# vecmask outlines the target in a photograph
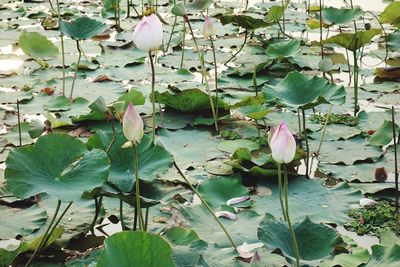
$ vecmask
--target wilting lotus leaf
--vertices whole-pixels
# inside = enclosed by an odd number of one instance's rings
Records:
[[[102,185],[107,178],[110,165],[108,158],[104,151],[98,150],[87,151],[86,145],[79,140],[65,134],[49,134],[39,138],[35,144],[17,148],[10,152],[6,162],[5,179],[6,177],[8,187],[15,196],[23,199],[33,196],[39,193],[46,193],[67,202],[79,200],[85,191],[89,191]]]
[[[332,188],[324,187],[321,181],[315,180],[308,180],[302,177],[297,178],[289,181],[289,206],[291,217],[293,221],[301,221],[306,215],[315,222],[342,224],[348,220],[347,211],[351,204],[357,203],[362,196],[360,192],[351,188],[347,183],[341,183]],[[278,186],[276,181],[269,181],[262,184],[271,190],[271,195],[265,196],[259,194],[252,196],[254,210],[261,214],[266,212],[272,214],[277,218],[282,216],[282,212],[279,205],[278,190]]]
[[[18,236],[25,236],[40,228],[45,222],[47,218],[47,215],[45,210],[35,205],[27,209],[21,209],[23,210],[9,208],[9,207],[1,205],[0,208],[0,239],[10,239],[14,238]]]
[[[389,4],[381,14],[380,17],[382,23],[390,23],[396,26],[396,27],[400,27],[400,20],[399,16],[400,10],[400,3],[398,2],[393,2]]]
[[[342,242],[342,240],[334,228],[326,225],[312,222],[309,218],[305,218],[304,221],[295,223],[293,227],[298,245],[300,255],[302,264],[308,265],[317,265],[323,259],[330,255],[333,251],[335,246]],[[286,222],[276,220],[267,214],[261,223],[258,229],[258,237],[270,250],[280,249],[284,255],[293,260],[295,259],[295,254],[292,247],[292,243],[290,233]]]
[[[347,23],[357,19],[358,18],[363,15],[364,12],[359,8],[354,8],[350,9],[346,8],[341,8],[329,7],[327,8],[323,8],[322,13],[322,17],[324,21],[326,21],[331,24],[335,24],[338,25]]]
[[[102,32],[108,27],[103,23],[91,18],[87,17],[80,17],[71,22],[67,22],[63,20],[60,21],[60,31],[65,35],[77,41],[91,38]]]
[[[133,154],[133,149],[122,149],[121,146],[127,141],[123,134],[120,131],[116,136],[115,142],[108,153],[111,161],[111,166],[108,181],[114,184],[123,192],[128,192],[132,190],[135,180]],[[137,150],[139,161],[139,178],[145,180],[153,180],[157,178],[159,174],[166,172],[172,165],[173,159],[170,153],[162,147],[158,145],[152,145],[150,136],[145,135],[142,140],[137,146]],[[112,139],[112,133],[102,131],[98,131],[96,134],[90,137],[87,143],[89,149],[107,149]]]
[[[238,179],[230,178],[216,178],[214,179],[210,179],[200,184],[198,189],[199,193],[203,196],[208,204],[213,207],[217,209],[223,205],[227,205],[227,201],[233,198],[247,196],[249,192],[248,192],[247,188],[242,185]]]
[[[267,54],[270,59],[281,59],[295,56],[296,54],[300,52],[300,41],[299,41],[295,39],[291,39],[293,40],[286,41],[282,41],[269,45],[266,51]]]
[[[359,49],[369,43],[372,39],[372,38],[381,33],[381,29],[372,29],[370,30],[363,31],[359,31],[356,33],[341,33],[333,36],[325,40],[324,43],[329,44],[336,44],[349,50],[354,51],[355,51]]]
[[[54,58],[58,56],[58,48],[50,41],[43,35],[37,32],[25,32],[25,31],[21,33],[19,40],[19,45],[24,52],[26,54],[30,56],[35,59],[39,59]]]
[[[139,231],[135,232],[129,231],[125,231],[114,234],[105,240],[105,248],[101,253],[96,266],[99,267],[118,266],[125,267],[132,266],[133,263],[138,266],[145,267],[150,267],[159,266],[162,262],[162,266],[169,267],[175,266],[172,260],[171,255],[172,250],[170,246],[163,238],[158,235]]]
[[[265,27],[270,25],[270,23],[265,21],[264,20],[260,18],[256,18],[252,16],[244,15],[224,15],[218,18],[220,19],[220,20],[223,25],[231,23],[233,23],[242,27],[246,29],[256,29]]]
[[[275,86],[268,85],[264,87],[264,96],[266,100],[272,100],[277,98],[286,104],[298,108],[306,109],[314,107],[322,103],[343,104],[346,98],[346,93],[344,87],[330,83],[325,79],[315,76],[311,77],[297,72],[291,72],[278,84]]]

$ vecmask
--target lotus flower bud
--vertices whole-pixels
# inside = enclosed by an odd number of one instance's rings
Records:
[[[203,28],[203,35],[206,39],[211,37],[216,34],[216,31],[212,22],[211,18],[208,16],[206,16]]]
[[[143,127],[144,127],[143,122],[140,116],[134,107],[130,102],[124,115],[123,120],[123,131],[124,135],[128,141],[129,141],[133,144],[136,144],[140,142],[144,134]]]
[[[158,49],[162,43],[163,37],[162,23],[158,17],[154,13],[148,16],[144,16],[141,20],[136,26],[133,33],[133,41],[138,48],[143,51],[147,52],[153,50]]]
[[[293,136],[290,132],[285,122],[281,122],[278,127],[275,131],[271,139],[270,146],[272,152],[272,156],[274,160],[278,163],[290,163],[293,159],[295,155],[296,149],[296,144],[295,140]]]

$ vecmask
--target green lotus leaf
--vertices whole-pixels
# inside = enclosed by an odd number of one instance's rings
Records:
[[[63,20],[60,21],[60,31],[65,35],[77,41],[82,40],[89,39],[99,34],[104,31],[108,27],[103,23],[85,16],[76,19],[71,22],[67,22]]]
[[[270,59],[281,59],[291,57],[293,57],[300,52],[300,41],[299,41],[295,39],[291,39],[293,40],[286,41],[282,41],[269,45],[266,51],[267,54]]]
[[[400,2],[392,2],[387,6],[381,14],[380,17],[382,23],[390,23],[394,25],[399,28],[400,26],[400,16],[399,18],[400,10]]]
[[[373,37],[380,34],[382,30],[380,29],[370,29],[372,30],[360,31],[359,31],[355,33],[341,33],[333,36],[329,38],[324,41],[325,44],[335,44],[345,48],[352,51],[355,51],[359,49],[367,44],[371,41]]]
[[[276,23],[280,21],[281,17],[283,16],[284,8],[281,6],[272,6],[269,11],[265,19],[265,21],[270,22]]]
[[[29,235],[34,231],[40,228],[45,222],[47,218],[47,214],[45,210],[35,205],[27,209],[19,210],[10,208],[6,206],[0,205],[0,239],[9,239],[17,237],[18,235],[23,236]]]
[[[390,121],[385,120],[384,122],[376,131],[371,137],[369,141],[371,145],[382,146],[389,144],[392,141],[393,137],[393,123]],[[399,126],[396,123],[394,126],[396,135],[396,137],[399,130]]]
[[[172,250],[169,244],[159,236],[151,233],[141,232],[124,231],[115,234],[109,237],[105,240],[105,248],[101,253],[96,266],[101,267],[115,266],[124,267],[136,266],[147,267],[163,266],[164,267],[172,267],[176,265],[172,262],[171,254]]]
[[[342,8],[328,7],[322,9],[322,16],[323,20],[331,24],[341,25],[355,20],[362,16],[364,12],[359,8],[351,8],[353,9],[346,8]]]
[[[11,151],[6,161],[6,165],[5,176],[9,190],[17,197],[22,199],[30,197],[40,193],[46,193],[63,201],[67,202],[79,200],[84,192],[101,186],[107,178],[110,165],[108,158],[104,151],[98,150],[88,151],[84,143],[77,139],[65,134],[49,134],[39,138],[35,144],[17,148]]]
[[[311,77],[297,72],[291,72],[278,84],[275,86],[268,85],[264,87],[264,96],[266,100],[272,100],[277,98],[287,105],[303,109],[312,108],[322,103],[327,103],[340,105],[345,103],[346,95],[345,88],[328,82],[327,80],[316,76]]]
[[[37,32],[29,32],[24,31],[21,34],[18,41],[19,45],[24,52],[26,54],[30,56],[35,59],[39,59],[54,58],[58,56],[58,49],[52,42],[47,39],[47,37]]]
[[[369,267],[395,267],[400,265],[400,245],[398,244],[392,244],[390,245],[385,245],[387,246],[379,245],[375,245],[371,247],[372,251],[372,255],[370,261],[364,266]]]
[[[122,149],[121,146],[128,141],[120,131],[116,136],[115,142],[108,153],[111,162],[111,166],[108,181],[114,184],[123,192],[130,192],[132,189],[135,182],[133,151],[132,149]],[[159,174],[166,172],[171,167],[173,162],[173,158],[169,152],[159,145],[153,145],[149,136],[145,135],[142,140],[137,146],[137,150],[139,161],[139,175],[140,179],[151,181],[157,178]],[[103,131],[99,131],[90,137],[87,143],[89,149],[107,149],[112,139],[112,133]]]
[[[342,242],[342,240],[334,228],[326,225],[312,222],[309,218],[305,218],[302,222],[295,223],[293,227],[297,241],[302,264],[309,266],[318,264],[323,259],[329,256],[333,251],[336,245]],[[285,256],[292,260],[296,257],[292,247],[292,243],[290,233],[286,222],[276,220],[267,214],[261,223],[258,229],[258,237],[270,250],[280,249]]]

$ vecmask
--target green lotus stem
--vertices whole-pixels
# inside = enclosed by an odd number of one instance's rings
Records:
[[[320,21],[319,25],[320,33],[320,42],[321,56],[322,60],[324,58],[324,54],[323,37],[323,32],[322,28],[323,23],[322,14],[322,0],[319,0],[319,9]]]
[[[365,11],[364,13],[368,13],[372,15],[377,21],[381,28],[384,36],[385,42],[385,52],[386,52],[384,61],[385,63],[385,65],[389,55],[388,38],[388,37],[384,27],[383,26],[380,20],[373,12],[369,11]]]
[[[284,220],[287,221],[286,213],[283,200],[282,194],[283,190],[282,186],[281,167],[282,164],[280,163],[278,163],[278,194],[281,208],[283,215]]]
[[[58,214],[61,204],[61,200],[58,200],[57,203],[56,209],[54,214],[39,244],[36,248],[34,252],[28,261],[25,265],[25,267],[28,267],[36,256],[40,251],[41,246],[42,247],[46,237],[48,234]]]
[[[185,44],[186,30],[186,26],[185,21],[183,25],[183,30],[182,32],[183,36],[182,45],[181,44],[182,48],[181,54],[180,69],[184,68],[183,67],[184,57],[185,50],[184,46],[185,48]]]
[[[129,19],[130,15],[130,0],[127,0],[127,16]]]
[[[286,0],[281,0],[282,8],[282,31],[285,36],[285,8],[286,10],[285,5],[284,1]]]
[[[141,0],[141,6],[142,16],[144,16],[144,0]]]
[[[215,214],[211,208],[201,195],[194,187],[186,177],[181,170],[177,164],[175,160],[174,163],[174,165],[180,175],[185,181],[192,191],[193,193],[197,195],[202,203],[211,214],[224,232],[227,237],[234,248],[237,249],[237,247],[231,236],[225,227],[219,219]]]
[[[218,97],[219,97],[218,92],[218,70],[217,61],[216,57],[215,48],[212,36],[211,35],[210,39],[213,56],[214,65],[215,87],[215,92],[216,104],[217,102],[215,109],[216,117],[218,120],[219,107],[218,102],[219,104]]]
[[[93,236],[94,234],[94,228],[96,224],[98,217],[99,216],[102,204],[103,197],[102,195],[98,197],[100,198],[95,197],[94,199],[95,201],[95,215],[91,224],[86,233],[87,234],[90,230]]]
[[[325,134],[326,133],[327,125],[328,125],[332,110],[333,105],[331,104],[330,103],[330,107],[325,121],[322,134],[319,144],[317,152],[316,151],[316,156],[318,156],[319,155],[323,140],[324,140]]]
[[[226,65],[228,63],[238,55],[236,54],[239,54],[244,47],[247,41],[248,35],[248,29],[245,29],[245,33],[244,40],[241,46],[231,57],[232,58],[230,58],[223,64]]]
[[[140,190],[140,180],[138,171],[139,167],[138,160],[137,150],[135,145],[133,145],[133,154],[134,162],[135,182],[136,184],[135,189],[136,197],[136,211],[137,209],[139,220],[138,218],[139,226],[139,230],[144,230],[144,226],[143,217],[141,209]]]
[[[17,107],[17,113],[18,129],[18,134],[19,146],[22,146],[22,139],[21,126],[20,113],[20,109],[19,105],[20,101],[17,99],[16,103]]]
[[[151,51],[148,52],[151,66],[152,75],[151,88],[151,93],[152,111],[152,144],[155,144],[155,133],[156,125],[156,121],[155,98],[155,71],[154,64],[152,56]]]
[[[116,130],[115,126],[114,117],[112,117],[111,120],[112,134],[112,138],[109,145],[105,151],[107,153],[108,153],[115,142],[116,138]],[[111,112],[109,112],[111,115],[112,116]]]
[[[354,118],[357,114],[358,110],[358,75],[359,71],[358,67],[357,50],[356,50],[354,51],[353,52],[354,75],[354,79],[353,77],[354,85]]]
[[[144,231],[147,231],[148,224],[149,212],[149,207],[146,207],[145,216]]]
[[[120,198],[119,203],[119,214],[121,226],[122,231],[126,230],[125,223],[124,225],[123,212],[123,202]]]
[[[76,42],[78,51],[79,55],[78,53],[78,59],[76,65],[75,71],[73,79],[70,93],[70,97],[68,98],[72,99],[74,87],[75,85],[77,74],[79,67],[80,62],[82,54],[82,52],[79,45],[79,41],[77,39]]]
[[[396,132],[395,115],[394,106],[392,106],[392,125],[393,137],[394,151],[394,155],[395,175],[395,205],[396,225],[396,235],[399,235],[399,186],[398,182],[399,178],[399,175],[397,161],[397,151]]]
[[[303,137],[305,141],[306,147],[306,162],[305,160],[306,166],[306,176],[308,179],[309,175],[309,148],[307,132],[306,126],[305,111],[304,109],[301,109],[302,113],[303,125]]]
[[[39,249],[42,250],[45,245],[46,247],[46,243],[47,245],[49,239],[56,228],[64,216],[71,206],[73,202],[70,202],[64,210],[56,222],[55,222],[45,240],[43,243],[42,247]]]
[[[296,266],[299,267],[300,265],[300,255],[298,247],[297,241],[294,230],[293,230],[289,214],[288,192],[288,173],[286,165],[284,165],[284,185],[285,199],[285,203],[286,217],[289,229],[290,234],[291,236],[293,249],[295,253],[296,259]]]
[[[214,101],[212,100],[210,87],[209,86],[208,80],[204,64],[204,60],[202,56],[200,54],[199,48],[195,37],[189,20],[186,14],[184,17],[185,22],[187,22],[189,30],[193,39],[197,52],[198,58],[201,64],[202,76],[204,79],[208,95],[210,102],[211,109],[213,116],[214,120],[214,124],[216,132],[218,132],[219,131],[218,126],[218,122],[214,105]],[[218,105],[218,101],[216,104]]]
[[[179,17],[175,16],[174,21],[172,28],[171,33],[168,40],[166,48],[164,51],[165,52],[167,52],[169,48],[172,38],[177,22],[177,18]]]
[[[136,231],[137,229],[137,220],[138,222],[137,215],[138,215],[136,207],[134,207],[134,218],[133,227],[133,231]]]
[[[258,90],[256,76],[257,74],[256,69],[257,71],[256,65],[253,72],[252,80],[253,84],[253,88],[254,87],[256,92],[256,96],[258,96]],[[261,135],[258,121],[256,118],[255,121],[257,129],[258,139],[261,140]]]
[[[64,39],[64,35],[60,32],[61,51],[62,57],[62,73],[63,77],[62,82],[62,94],[64,97],[65,93],[65,87],[66,81],[65,76],[66,78],[65,71],[65,54]],[[61,15],[60,10],[59,0],[56,0],[57,7],[57,11],[56,13],[60,24],[61,19]],[[51,7],[52,5],[52,4],[51,0],[49,0]]]

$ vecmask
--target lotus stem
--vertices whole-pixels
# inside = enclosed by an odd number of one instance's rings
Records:
[[[354,51],[353,52],[354,75],[354,95],[354,117],[356,117],[358,110],[358,76],[359,71],[358,67],[357,50],[356,50]]]
[[[325,121],[324,125],[323,130],[319,144],[318,149],[316,153],[316,156],[319,156],[320,151],[322,144],[322,143],[324,139],[327,127],[327,125],[328,125],[332,110],[333,105],[331,103],[329,109],[329,110],[327,115]]]
[[[57,216],[61,205],[61,200],[57,200],[57,205],[53,216],[39,244],[36,248],[34,252],[26,264],[25,267],[28,267],[40,251],[41,247],[42,247],[47,235],[48,235]]]
[[[215,214],[211,208],[201,195],[194,187],[186,177],[181,170],[175,161],[174,160],[174,165],[180,175],[185,181],[192,191],[193,193],[197,195],[202,203],[211,214],[224,232],[231,244],[236,250],[237,248],[237,247],[231,236],[225,227],[219,219]]]
[[[133,227],[133,231],[136,231],[137,229],[138,215],[136,207],[134,207],[134,218]]]
[[[295,253],[296,261],[296,266],[299,267],[300,265],[300,255],[299,251],[296,237],[291,222],[289,214],[288,192],[288,174],[287,167],[288,166],[284,165],[284,185],[285,199],[285,203],[286,217],[290,234],[291,236],[293,249]]]
[[[122,231],[126,230],[125,223],[124,225],[123,210],[123,202],[120,198],[119,203],[119,214],[121,226]]]
[[[76,65],[75,71],[72,83],[70,94],[70,99],[72,99],[74,87],[75,85],[77,74],[79,67],[80,62],[82,54],[82,52],[80,48],[79,42],[80,41],[76,40],[77,47],[79,55],[78,53],[78,59]]]
[[[286,10],[285,5],[285,0],[281,0],[282,8],[282,32],[285,36],[285,8]]]
[[[204,79],[208,95],[210,102],[211,109],[213,116],[214,120],[214,124],[216,132],[218,132],[219,131],[218,126],[218,122],[214,105],[214,101],[212,100],[210,87],[209,86],[207,75],[204,64],[204,57],[201,56],[197,42],[195,37],[189,20],[187,16],[188,15],[185,15],[184,19],[186,23],[187,22],[189,30],[193,39],[197,52],[198,58],[201,64],[202,76]],[[218,105],[218,102],[215,104]]]
[[[102,195],[98,197],[100,198],[95,197],[94,199],[95,201],[95,215],[91,224],[87,232],[86,233],[90,231],[92,232],[92,235],[94,235],[94,228],[96,224],[98,217],[99,216],[102,204],[103,197]]]
[[[303,109],[301,109],[302,113],[303,127],[303,137],[305,141],[306,147],[306,158],[305,162],[306,166],[306,177],[309,178],[309,148],[307,132],[306,123],[305,114],[305,110]]]
[[[218,69],[216,56],[214,42],[212,37],[211,35],[210,39],[213,56],[214,66],[214,70],[215,88],[215,92],[216,104],[215,111],[216,117],[218,120],[219,116],[219,107],[218,102],[219,104],[218,86]]]
[[[172,38],[177,22],[177,16],[175,16],[173,25],[171,31],[171,33],[168,40],[166,48],[164,51],[165,54],[168,51]]]
[[[17,98],[16,102],[17,108],[17,114],[18,128],[18,132],[19,146],[22,146],[22,138],[21,127],[20,112],[19,101]]]
[[[127,16],[129,19],[130,15],[130,0],[127,0]]]
[[[186,24],[184,21],[182,33],[183,35],[182,46],[181,44],[182,48],[181,54],[180,69],[184,68],[183,67],[184,58],[185,50],[185,45],[186,29]]]
[[[61,52],[62,56],[62,73],[63,77],[62,84],[62,94],[64,97],[65,93],[65,76],[66,78],[65,71],[65,52],[64,41],[64,37],[62,33],[60,31]],[[59,20],[59,24],[61,21],[61,16],[60,9],[59,0],[56,0],[57,7],[57,11],[56,13]],[[51,0],[48,1],[51,3]]]
[[[245,29],[245,33],[244,40],[241,46],[240,47],[224,64],[225,66],[228,63],[238,55],[244,47],[247,41],[248,35],[248,29]]]
[[[144,230],[144,225],[142,212],[141,208],[140,191],[140,180],[138,171],[139,167],[138,160],[137,150],[135,145],[133,145],[133,154],[134,162],[135,182],[135,186],[136,192],[135,190],[136,196],[136,209],[138,214],[139,230]]]
[[[278,164],[278,194],[281,208],[283,215],[284,220],[287,221],[286,213],[283,200],[282,194],[283,190],[282,185],[282,176],[281,171],[282,173],[281,166],[283,164],[279,163]]]
[[[323,32],[322,25],[323,27],[322,10],[322,0],[319,0],[319,9],[320,21],[319,25],[320,33],[320,42],[321,56],[322,60],[324,58],[324,54],[323,39]]]
[[[109,152],[115,142],[116,138],[116,130],[115,126],[114,117],[112,117],[111,120],[112,134],[112,138],[109,145],[105,151],[107,153]],[[112,115],[110,111],[109,113]]]
[[[395,115],[394,106],[392,106],[392,128],[393,134],[394,154],[395,174],[395,205],[396,225],[396,235],[399,235],[399,186],[398,182],[399,178],[399,175],[397,161],[397,144],[396,139],[397,135],[396,132]]]
[[[144,231],[147,231],[148,225],[149,211],[149,207],[146,207],[145,216],[144,227]]]
[[[151,66],[152,75],[151,88],[151,93],[152,111],[152,143],[154,146],[155,142],[155,133],[156,125],[156,121],[155,98],[155,73],[154,64],[152,56],[151,51],[149,51],[149,58]]]

